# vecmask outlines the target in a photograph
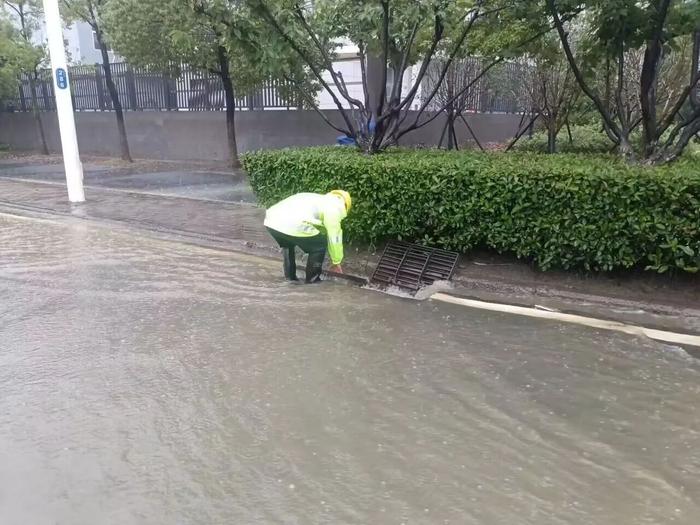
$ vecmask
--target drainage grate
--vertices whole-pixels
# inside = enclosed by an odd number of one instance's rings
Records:
[[[392,241],[387,245],[371,278],[372,283],[397,286],[415,291],[426,285],[432,284],[436,281],[449,280],[454,274],[459,257],[457,253],[436,249],[399,241]]]

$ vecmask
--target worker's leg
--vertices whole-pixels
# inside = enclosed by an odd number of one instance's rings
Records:
[[[295,246],[293,238],[270,228],[267,228],[272,237],[277,241],[278,245],[282,248],[283,256],[283,270],[286,279],[290,281],[297,281],[296,269]]]
[[[320,282],[326,252],[327,236],[320,234],[315,236],[298,240],[300,248],[308,254],[306,269],[306,283],[313,283]]]
[[[295,248],[296,247],[292,246],[287,248],[283,248],[283,262],[284,274],[286,279],[292,281],[297,281],[296,267]]]
[[[306,268],[306,283],[308,284],[320,282],[323,269],[323,264],[325,257],[325,249],[323,250],[309,253],[308,256]]]

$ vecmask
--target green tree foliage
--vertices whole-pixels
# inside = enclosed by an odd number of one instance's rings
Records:
[[[107,18],[113,47],[131,63],[177,73],[177,68],[184,63],[196,69],[220,73],[219,47],[223,47],[235,73],[232,79],[237,91],[244,92],[259,85],[266,78],[241,50],[241,41],[231,37],[235,32],[229,29],[235,27],[239,30],[245,13],[242,8],[222,0],[205,1],[179,0],[115,0],[111,5]]]
[[[17,79],[24,67],[27,50],[19,35],[19,32],[9,19],[5,15],[4,13],[0,13],[0,98],[8,96],[15,93],[17,89]]]
[[[122,105],[113,75],[108,51],[110,39],[105,22],[106,15],[112,3],[119,0],[61,0],[64,18],[69,22],[79,20],[88,23],[95,33],[95,38],[100,50],[105,81],[115,113],[119,137],[121,157],[124,161],[132,162],[128,141]]]
[[[307,65],[318,82],[332,98],[343,119],[342,126],[326,120],[329,125],[353,138],[364,151],[374,153],[395,144],[406,134],[432,121],[494,66],[548,30],[542,19],[523,21],[523,17],[514,16],[518,3],[508,0],[372,0],[361,2],[350,0],[319,0],[311,4],[290,0],[245,0],[252,10],[269,28],[269,37],[256,45],[260,56],[271,58],[292,51]],[[455,61],[474,53],[493,57],[471,81],[462,86],[434,112],[429,111],[444,79]],[[344,42],[351,42],[358,47],[362,73],[363,95],[358,98],[350,93],[344,79],[333,64],[338,48]],[[418,94],[429,67],[435,59],[440,59],[441,67],[431,88],[425,90],[418,100]],[[410,65],[418,65],[416,74],[409,80],[404,73]]]
[[[656,164],[669,162],[679,158],[692,137],[700,131],[700,104],[694,94],[700,81],[697,58],[700,41],[700,3],[695,0],[656,0],[650,1],[624,0],[547,0],[531,2],[532,8],[545,9],[552,18],[571,69],[581,88],[600,114],[606,132],[625,158]],[[584,55],[575,56],[569,36],[569,28],[561,19],[573,12],[581,13],[576,22],[589,34]],[[642,139],[640,148],[636,149],[630,138],[637,127],[641,128]],[[678,74],[678,63],[684,64],[682,74]],[[685,48],[687,59],[680,55]],[[680,89],[672,88],[680,83]]]
[[[37,98],[36,90],[40,66],[45,62],[47,57],[46,46],[42,43],[36,43],[34,37],[39,27],[40,20],[42,16],[42,4],[40,0],[3,0],[5,7],[14,19],[16,27],[15,48],[18,53],[18,60],[19,72],[25,74],[29,81],[30,99],[37,130],[39,136],[43,155],[49,153]],[[16,75],[14,81],[17,90],[17,80]]]
[[[244,3],[221,0],[112,0],[106,19],[113,47],[131,63],[157,68],[177,75],[181,64],[213,73],[221,78],[225,96],[229,153],[234,168],[239,166],[235,127],[235,93],[247,94],[259,87],[270,77],[281,78],[283,73],[308,90],[303,69],[297,65],[299,61],[287,61],[282,53],[265,62],[252,49],[252,42],[266,40],[261,28],[252,18]]]

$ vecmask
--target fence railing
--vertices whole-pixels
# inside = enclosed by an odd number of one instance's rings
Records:
[[[215,74],[185,66],[180,67],[177,75],[170,75],[158,70],[137,67],[122,62],[111,64],[112,75],[123,109],[129,111],[219,111],[227,108],[221,78]],[[486,113],[518,113],[524,111],[527,100],[524,65],[516,63],[504,63],[490,70],[465,91],[461,104],[463,111]],[[103,65],[81,65],[69,67],[73,101],[76,111],[110,111],[114,108],[107,88]],[[296,109],[302,106],[302,99],[290,86],[278,81],[268,80],[254,92],[236,97],[236,108],[246,110],[273,109]],[[14,111],[31,111],[33,86],[37,108],[42,111],[55,110],[55,105],[51,70],[40,70],[36,81],[25,75],[20,79],[17,95],[4,101],[4,109]],[[479,58],[465,60],[452,75],[458,84],[471,81],[484,65]],[[428,107],[435,110],[442,106],[441,102],[446,96],[442,89]],[[435,80],[430,73],[424,80],[422,92],[431,92]],[[439,69],[439,62],[430,66]],[[327,108],[336,109],[334,103]]]
[[[112,75],[123,110],[136,111],[210,111],[223,110],[227,107],[221,78],[215,74],[183,66],[177,76],[146,68],[138,68],[125,63],[112,63],[111,67]],[[72,97],[76,111],[113,111],[112,99],[109,94],[102,65],[82,65],[69,67]],[[236,97],[236,109],[256,110],[261,109],[294,109],[302,105],[289,87],[278,81],[269,80],[252,93]],[[50,70],[41,70],[35,82],[26,74],[20,79],[17,96],[5,101],[5,108],[16,111],[28,111],[32,109],[32,85],[34,89],[38,109],[44,111],[55,110],[53,86]]]
[[[530,70],[526,64],[515,62],[504,62],[489,69],[482,75],[489,62],[479,58],[472,57],[454,62],[429,105],[429,109],[436,110],[446,105],[448,101],[454,100],[454,104],[460,111],[474,113],[521,113],[529,109],[529,101],[527,89],[527,80]],[[423,93],[431,93],[443,69],[443,61],[431,63],[423,83]]]

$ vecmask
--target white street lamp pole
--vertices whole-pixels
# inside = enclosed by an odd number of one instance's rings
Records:
[[[61,19],[57,0],[43,0],[52,70],[53,81],[64,163],[69,202],[77,203],[85,201],[83,185],[83,168],[80,160],[68,71],[66,60]]]

